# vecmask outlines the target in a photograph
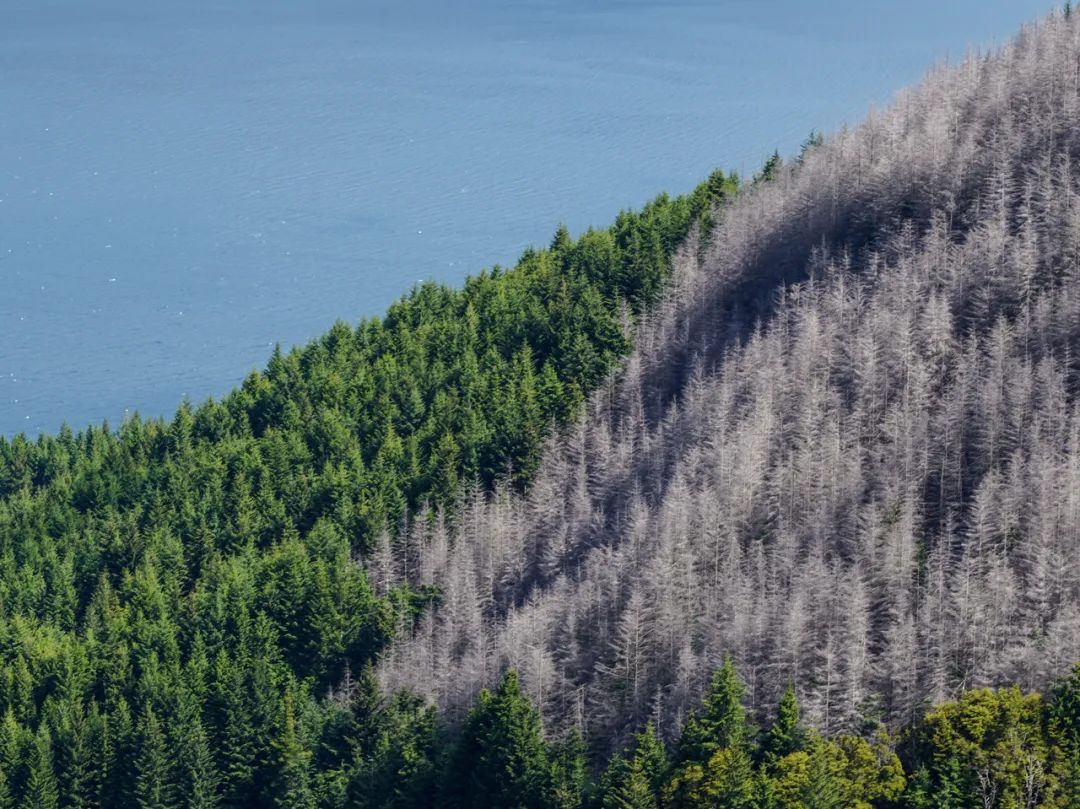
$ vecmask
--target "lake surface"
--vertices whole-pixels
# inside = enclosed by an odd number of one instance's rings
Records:
[[[960,57],[968,46],[998,44],[1050,7],[1047,2],[956,0],[677,3],[550,0],[543,2],[412,2],[81,0],[0,0],[0,435],[123,419],[126,412],[171,416],[180,400],[220,396],[268,358],[273,346],[307,342],[334,322],[378,314],[420,278],[455,283],[491,263],[512,263],[527,245],[546,243],[560,221],[579,231],[664,191],[685,192],[717,166],[752,174],[773,149],[793,153],[811,129],[832,130],[921,76],[932,61]]]

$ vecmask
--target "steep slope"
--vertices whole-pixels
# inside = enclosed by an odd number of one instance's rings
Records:
[[[422,502],[453,503],[463,480],[483,484],[507,476],[518,488],[531,478],[545,432],[569,419],[626,352],[636,315],[654,305],[669,274],[672,251],[689,230],[707,225],[713,203],[737,190],[737,179],[717,172],[688,196],[658,198],[638,213],[623,212],[611,228],[572,237],[561,227],[549,249],[528,250],[515,267],[482,273],[455,290],[429,283],[417,288],[384,316],[353,328],[341,323],[305,348],[274,354],[267,367],[221,401],[182,405],[172,421],[131,419],[113,431],[106,425],[52,436],[0,438],[0,807],[108,806],[112,809],[153,806],[342,806],[349,781],[358,777],[357,739],[386,735],[375,712],[344,718],[353,676],[368,667],[392,636],[396,615],[419,611],[434,594],[402,588],[376,595],[357,559],[396,532],[403,515]],[[397,727],[429,726],[429,712],[407,703]]]
[[[376,555],[372,567],[378,587],[402,580],[441,590],[441,607],[418,624],[412,642],[396,645],[381,664],[382,683],[431,695],[454,717],[508,665],[517,668],[552,729],[583,725],[597,743],[614,748],[651,716],[670,739],[724,655],[730,654],[749,684],[748,701],[760,716],[793,681],[811,720],[828,732],[851,729],[877,717],[901,726],[931,704],[975,686],[1011,682],[1038,688],[1066,670],[1080,646],[1080,171],[1080,22],[1059,13],[997,52],[939,70],[856,128],[838,132],[735,202],[707,245],[687,244],[665,305],[643,330],[619,380],[592,399],[589,413],[550,447],[528,497],[475,495],[457,521],[417,520],[408,543]]]

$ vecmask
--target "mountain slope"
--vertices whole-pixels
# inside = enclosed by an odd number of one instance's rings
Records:
[[[599,745],[613,750],[650,716],[671,739],[724,655],[730,654],[748,682],[748,702],[760,717],[793,681],[811,720],[827,732],[853,729],[879,717],[896,726],[913,721],[926,706],[980,685],[1011,683],[1040,688],[1065,671],[1080,648],[1080,97],[1080,23],[1059,13],[1000,50],[939,70],[855,129],[840,131],[737,199],[707,245],[686,244],[666,302],[644,328],[619,380],[593,398],[587,415],[550,447],[528,497],[474,497],[457,522],[418,521],[407,546],[375,555],[375,580],[438,586],[443,602],[382,663],[382,683],[431,695],[455,717],[506,666],[516,667],[552,729],[582,725]]]
[[[273,355],[265,372],[253,374],[224,400],[181,406],[172,422],[134,418],[112,431],[107,425],[37,439],[0,437],[0,807],[68,807],[343,806],[348,786],[371,762],[355,760],[363,741],[387,736],[378,711],[352,717],[343,698],[392,637],[396,617],[422,610],[435,594],[401,587],[375,594],[357,559],[396,533],[404,515],[424,502],[453,503],[464,480],[482,485],[506,476],[518,488],[531,478],[545,432],[569,419],[628,349],[633,322],[652,305],[669,274],[672,251],[689,230],[707,227],[713,204],[737,190],[737,179],[717,172],[688,196],[658,198],[638,213],[623,212],[610,229],[589,231],[575,240],[561,227],[549,249],[527,251],[515,267],[482,273],[457,290],[422,284],[387,313],[353,328],[341,323],[307,347]],[[434,727],[430,712],[406,699],[393,719],[400,731]]]

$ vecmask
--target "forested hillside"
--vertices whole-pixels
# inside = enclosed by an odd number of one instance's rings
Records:
[[[465,715],[480,689],[513,667],[554,739],[579,730],[601,757],[620,748],[651,719],[660,737],[674,742],[725,655],[743,676],[750,716],[765,724],[791,684],[809,723],[827,736],[909,728],[934,706],[978,688],[1016,684],[1026,690],[1049,690],[1080,655],[1080,150],[1080,29],[1075,14],[1057,13],[1001,50],[940,69],[858,127],[836,133],[739,195],[706,246],[687,245],[661,306],[642,329],[620,377],[593,398],[587,414],[550,446],[527,497],[475,497],[457,522],[417,521],[408,546],[382,562],[380,578],[439,589],[440,607],[420,620],[411,642],[394,644],[380,664],[383,685],[431,696],[455,722]],[[972,783],[925,799],[933,806],[1059,805],[1051,801],[981,800]],[[1050,759],[1032,752],[1045,773]]]
[[[561,228],[548,248],[468,280],[461,290],[421,285],[380,319],[336,327],[309,346],[275,357],[223,401],[181,406],[175,418],[0,442],[0,808],[391,807],[846,809],[1019,809],[1080,807],[1080,507],[1080,169],[1080,19],[1066,10],[1025,31],[1003,50],[942,69],[855,128],[812,139],[786,164],[777,154],[747,186],[719,171],[685,198],[663,197],[575,240]]]
[[[339,806],[357,767],[340,696],[394,635],[430,603],[436,591],[401,584],[375,593],[357,560],[396,537],[411,508],[451,504],[466,485],[489,486],[496,478],[524,488],[535,468],[545,433],[576,415],[580,404],[629,349],[635,317],[654,303],[669,272],[672,253],[690,230],[708,230],[717,205],[737,190],[737,180],[718,172],[685,198],[659,197],[638,213],[626,212],[607,230],[591,230],[575,240],[561,228],[548,249],[528,251],[516,266],[471,277],[459,291],[426,283],[377,319],[335,328],[305,348],[280,354],[223,401],[181,406],[172,422],[131,420],[122,425],[0,443],[0,807]],[[378,734],[384,730],[371,720],[356,733]],[[417,707],[416,723],[433,721]]]

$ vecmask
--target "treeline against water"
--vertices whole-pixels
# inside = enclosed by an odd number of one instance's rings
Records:
[[[635,318],[655,301],[670,270],[672,253],[691,228],[707,230],[718,204],[738,189],[737,178],[717,172],[686,197],[658,197],[640,212],[621,213],[612,227],[573,238],[561,227],[548,249],[528,250],[515,267],[480,273],[458,290],[425,283],[378,318],[351,328],[341,322],[305,348],[274,354],[267,367],[221,401],[182,406],[171,421],[132,419],[119,426],[0,441],[0,806],[270,806],[341,805],[339,774],[356,753],[327,692],[364,667],[437,593],[402,586],[376,594],[358,562],[370,548],[393,537],[409,511],[428,503],[450,506],[462,487],[507,477],[516,488],[526,487],[546,432],[572,418],[580,404],[629,349]]]

